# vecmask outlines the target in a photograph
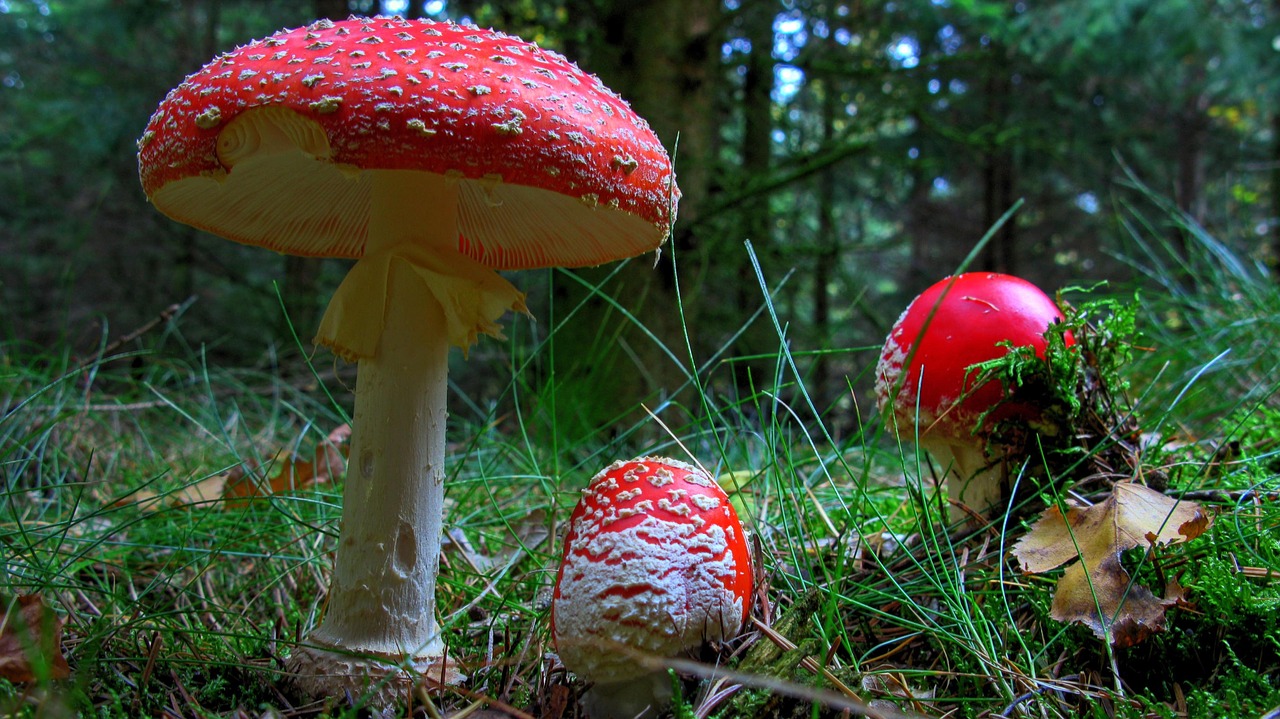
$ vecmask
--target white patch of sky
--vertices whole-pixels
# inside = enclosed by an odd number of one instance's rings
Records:
[[[939,177],[935,177],[932,183],[932,191],[935,196],[942,197],[950,195],[952,191],[952,188],[948,180],[940,176]]]
[[[381,5],[381,13],[389,15],[400,15],[405,13],[408,9],[410,4],[409,0],[382,0]]]
[[[751,50],[751,44],[749,40],[745,38],[738,37],[729,39],[722,47],[722,58],[727,59],[734,54],[748,54]]]
[[[802,70],[786,63],[796,58],[808,40],[808,34],[803,16],[797,12],[779,14],[774,21],[774,38],[773,57],[783,62],[775,66],[774,98],[776,102],[785,103],[792,99],[803,84],[805,77]]]
[[[798,68],[787,65],[778,65],[775,69],[775,86],[774,91],[775,99],[779,102],[787,102],[797,94],[804,81],[804,72]]]
[[[51,9],[47,0],[34,0],[33,4],[40,15],[46,17],[51,16]],[[0,0],[0,14],[8,14],[13,11],[11,3],[7,0]]]
[[[781,14],[775,19],[774,28],[775,41],[774,46],[774,54],[776,58],[786,61],[794,59],[808,40],[808,35],[803,18],[797,15],[789,14]]]
[[[430,0],[424,4],[424,9],[427,14],[433,16],[438,15],[444,12],[447,3],[442,0]]]
[[[789,63],[797,58],[812,35],[823,38],[831,36],[841,45],[856,46],[862,42],[862,37],[843,27],[832,30],[828,24],[820,21],[811,26],[807,24],[804,15],[798,11],[788,11],[776,16],[773,27],[774,35],[772,55],[776,59],[773,98],[780,103],[787,103],[798,93],[805,81],[804,70]],[[919,66],[921,50],[918,40],[911,36],[900,36],[885,51],[891,62],[900,67],[909,69]],[[939,30],[939,42],[948,54],[959,51],[962,41],[959,32],[950,24]],[[722,56],[727,59],[736,54],[746,54],[754,51],[751,42],[745,38],[730,38],[721,48]],[[930,92],[936,94],[942,91],[941,81],[935,80],[929,84]],[[725,7],[732,10],[741,6],[742,0],[725,0]],[[958,89],[953,81],[947,88],[953,92],[963,92],[963,85]],[[947,6],[950,0],[932,0],[934,5]],[[841,15],[848,15],[847,7],[841,5]],[[743,73],[743,68],[739,68],[739,74]]]
[[[887,53],[891,61],[904,68],[909,69],[916,67],[920,60],[920,47],[918,41],[910,36],[901,36],[888,48]]]
[[[1100,204],[1096,195],[1091,192],[1085,192],[1078,194],[1075,198],[1075,203],[1077,207],[1088,214],[1096,214],[1100,208]]]
[[[954,55],[961,49],[962,43],[962,39],[959,33],[953,25],[948,24],[942,27],[937,34],[939,44],[946,55]]]

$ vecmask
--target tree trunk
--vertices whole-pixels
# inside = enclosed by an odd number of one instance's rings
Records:
[[[571,377],[555,398],[558,420],[566,431],[600,432],[601,427],[618,424],[619,411],[675,393],[686,381],[689,368],[676,365],[671,354],[686,364],[685,325],[696,326],[696,318],[679,316],[670,256],[679,253],[681,277],[692,277],[702,248],[690,229],[704,204],[712,178],[720,126],[716,102],[723,28],[720,0],[651,0],[641,3],[570,3],[577,26],[565,29],[566,53],[629,102],[638,114],[647,120],[672,155],[682,196],[673,235],[658,257],[649,256],[633,259],[605,289],[616,296],[620,305],[643,329],[601,299],[584,296],[584,289],[572,280],[553,280],[556,310],[561,314],[582,307],[565,326],[557,329],[552,360],[557,377]],[[590,283],[598,281],[617,268],[610,266],[580,272]],[[687,312],[699,304],[689,296],[683,304]],[[686,282],[685,293],[698,290]]]
[[[737,176],[747,182],[768,177],[771,165],[773,65],[772,50],[774,38],[773,23],[780,8],[773,2],[742,3],[739,12],[743,31],[752,48],[746,59],[740,111],[743,119],[742,141],[739,149],[740,165]],[[752,202],[742,205],[738,212],[737,240],[750,240],[759,263],[767,272],[766,279],[777,277],[771,273],[785,270],[779,261],[780,251],[773,239],[771,229],[773,216],[767,193]],[[763,303],[763,292],[752,264],[744,259],[730,263],[737,268],[730,307],[742,315],[748,314]],[[776,352],[779,340],[771,322],[758,321],[739,338],[741,354],[766,357]],[[750,376],[751,371],[764,371],[762,363],[735,364],[735,383],[743,393],[749,392],[753,383],[758,387],[761,378]],[[725,247],[722,256],[728,258],[742,255],[737,247]]]
[[[313,13],[316,19],[326,18],[332,20],[341,20],[346,18],[352,14],[348,0],[312,0]]]
[[[676,231],[677,240],[688,243],[694,239],[683,235],[682,225],[692,225],[697,219],[707,196],[720,130],[716,103],[722,28],[721,7],[719,0],[650,0],[642,3],[614,2],[603,19],[599,44],[589,49],[590,69],[601,77],[607,85],[628,100],[639,115],[645,118],[672,153],[682,194]]]
[[[1272,216],[1270,225],[1271,241],[1269,264],[1277,281],[1280,281],[1280,111],[1272,116],[1272,167],[1270,181]]]
[[[982,233],[987,232],[1014,203],[1014,163],[1011,151],[1003,137],[1004,131],[1009,125],[1010,101],[1013,90],[1005,49],[993,47],[995,58],[986,82],[986,126],[989,137],[983,160],[983,218]],[[981,256],[978,269],[1014,274],[1018,273],[1018,259],[1016,249],[1016,220],[1010,219],[992,239]]]
[[[1192,94],[1175,113],[1174,122],[1176,173],[1174,180],[1174,200],[1179,210],[1196,223],[1203,223],[1205,219],[1205,208],[1201,192],[1204,182],[1204,169],[1202,159],[1205,136],[1208,130],[1207,118],[1201,105],[1203,100],[1199,94]],[[1183,258],[1187,258],[1189,249],[1188,230],[1179,223],[1174,226],[1172,235],[1175,251]]]
[[[829,363],[822,350],[830,349],[832,343],[830,283],[840,254],[840,236],[835,217],[835,168],[827,167],[817,177],[818,224],[815,248],[812,285],[813,299],[812,325],[819,352],[815,357],[812,370],[810,392],[820,410],[825,408],[837,395],[830,386]],[[831,79],[825,82],[822,112],[824,146],[830,146],[834,139],[834,121],[839,98]]]
[[[324,259],[289,255],[284,258],[284,278],[281,290],[281,296],[283,303],[281,325],[291,325],[299,338],[305,342],[314,334],[321,309],[321,302],[319,282]],[[282,333],[278,336],[289,337],[287,333]]]

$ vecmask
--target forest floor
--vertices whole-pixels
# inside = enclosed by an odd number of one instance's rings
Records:
[[[511,380],[507,393],[487,407],[454,397],[438,614],[467,681],[436,692],[412,691],[397,716],[578,717],[582,684],[560,665],[549,635],[549,605],[565,522],[587,479],[615,459],[656,454],[700,461],[726,490],[757,545],[757,602],[741,636],[673,664],[676,717],[949,716],[1272,716],[1280,703],[1280,406],[1274,351],[1276,286],[1202,277],[1197,292],[1170,293],[1130,315],[1123,294],[1088,306],[1075,330],[1093,336],[1093,364],[1070,389],[1085,400],[1074,440],[1010,464],[1020,503],[980,527],[948,528],[929,457],[888,434],[865,398],[818,411],[810,404],[798,363],[781,342],[772,382],[743,397],[695,376],[692,389],[652,405],[626,406],[610,436],[573,435],[554,413],[556,388],[498,364]],[[340,514],[350,376],[320,376],[305,369],[208,367],[197,358],[122,349],[85,360],[8,346],[0,354],[0,464],[6,481],[0,531],[5,621],[0,637],[0,715],[30,717],[293,717],[366,715],[359,694],[309,701],[291,689],[284,660],[322,616]],[[878,346],[855,351],[858,365],[874,365]]]

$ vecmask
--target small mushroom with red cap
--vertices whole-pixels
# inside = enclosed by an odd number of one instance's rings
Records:
[[[657,715],[670,697],[671,683],[661,667],[661,659],[691,655],[709,643],[730,640],[740,632],[751,608],[753,575],[746,534],[723,489],[701,469],[686,463],[662,457],[643,457],[610,465],[592,479],[571,515],[552,603],[552,633],[560,660],[580,678],[593,683],[583,702],[591,719],[626,719]]]
[[[335,567],[323,620],[289,662],[304,691],[330,696],[373,683],[385,689],[370,701],[387,705],[403,692],[396,681],[370,682],[369,677],[448,676],[434,602],[443,515],[447,374],[450,345],[468,348],[481,333],[500,336],[496,320],[508,310],[525,311],[524,296],[496,271],[595,265],[656,250],[669,234],[678,195],[668,154],[650,128],[623,100],[562,56],[503,33],[449,23],[381,17],[321,22],[271,35],[224,54],[190,76],[161,102],[138,143],[141,184],[154,207],[174,219],[242,243],[291,254],[357,260],[326,310],[316,341],[359,365],[349,466]]]
[[[991,429],[1004,420],[1017,420],[1033,425],[1041,419],[1040,409],[1025,401],[1010,400],[1007,388],[994,379],[978,385],[972,366],[1007,355],[1006,341],[1015,347],[1030,347],[1043,359],[1047,345],[1046,330],[1064,318],[1054,301],[1032,283],[1005,273],[973,272],[945,278],[922,292],[903,312],[887,337],[876,370],[877,404],[901,434],[909,431],[943,469],[950,502],[949,517],[953,522],[973,514],[984,516],[1007,503],[1007,478],[1002,457],[993,455],[988,441]],[[1068,345],[1075,343],[1069,331],[1063,336]]]

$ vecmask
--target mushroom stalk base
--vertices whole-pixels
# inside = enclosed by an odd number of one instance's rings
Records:
[[[385,326],[375,356],[359,360],[351,451],[345,487],[342,523],[333,577],[323,622],[290,660],[290,669],[299,675],[298,685],[312,695],[328,695],[398,673],[397,664],[412,672],[438,675],[446,651],[435,616],[435,589],[442,532],[448,344],[444,339],[444,309],[416,275],[407,261],[391,261]],[[403,699],[406,693],[393,687],[403,681],[386,684],[387,691],[376,692],[374,698]]]
[[[980,447],[954,441],[922,438],[921,445],[937,463],[943,473],[948,495],[948,519],[952,524],[964,520],[973,520],[973,512],[986,518],[993,511],[1001,510],[1007,502],[1005,470],[999,457],[989,458]]]
[[[313,643],[294,650],[287,663],[293,685],[304,695],[319,698],[354,698],[363,706],[379,711],[375,716],[402,716],[399,707],[404,706],[416,687],[434,688],[461,683],[465,678],[455,663],[446,656],[419,658],[406,662],[403,656],[378,656],[368,653],[354,654],[349,650],[337,647],[323,647]]]
[[[608,683],[597,683],[585,692],[582,701],[586,716],[590,719],[654,719],[662,714],[670,702],[672,695],[671,679],[667,671],[663,670],[624,681]]]

